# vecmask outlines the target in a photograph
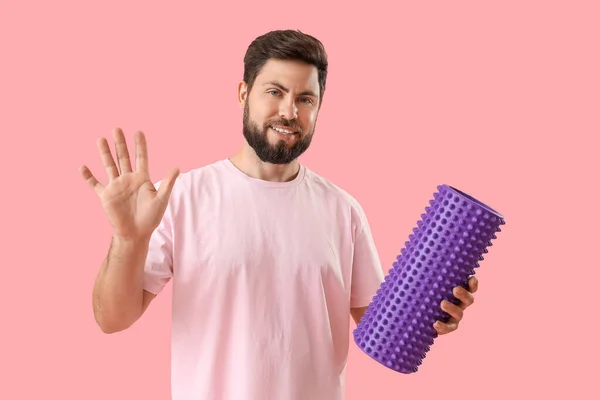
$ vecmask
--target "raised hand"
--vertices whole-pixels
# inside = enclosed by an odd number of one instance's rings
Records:
[[[102,205],[116,236],[125,240],[132,240],[149,238],[153,231],[159,224],[165,212],[174,184],[179,173],[179,168],[172,169],[161,183],[157,191],[149,175],[147,145],[145,135],[141,132],[136,132],[135,136],[136,152],[136,168],[133,172],[129,152],[124,135],[121,129],[117,128],[113,131],[118,167],[114,160],[108,143],[105,138],[100,138],[97,143],[102,161],[107,171],[108,181],[106,185],[101,184],[85,165],[80,168],[83,178],[99,197]]]

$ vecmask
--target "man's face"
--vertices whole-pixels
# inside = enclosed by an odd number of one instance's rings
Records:
[[[244,102],[243,131],[245,139],[262,161],[275,164],[288,164],[300,156],[310,145],[315,129],[319,106],[319,93],[318,72],[315,66],[295,61],[268,60],[258,75],[249,95],[245,83],[240,84],[240,100]]]

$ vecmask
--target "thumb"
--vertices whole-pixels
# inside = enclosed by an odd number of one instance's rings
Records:
[[[180,172],[178,168],[173,168],[167,175],[159,187],[157,195],[161,200],[166,203],[168,201],[177,178]]]

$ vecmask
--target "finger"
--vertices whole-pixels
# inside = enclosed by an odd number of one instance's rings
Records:
[[[161,199],[161,201],[167,202],[172,192],[174,185],[179,174],[179,168],[173,168],[161,183],[159,187],[157,196]]]
[[[475,293],[477,291],[478,287],[478,279],[474,276],[472,276],[469,280],[468,282],[469,290],[471,293]]]
[[[85,165],[80,167],[80,171],[84,179],[90,187],[90,188],[94,190],[99,197],[105,187],[97,180],[89,169]]]
[[[450,321],[446,323],[440,321],[436,321],[433,325],[434,329],[438,332],[439,335],[442,335],[447,334],[454,331],[458,328],[458,323],[453,321]]]
[[[463,309],[447,300],[443,300],[441,303],[441,309],[450,315],[457,322],[458,322],[462,319],[463,315]]]
[[[110,181],[115,179],[119,176],[119,172],[111,153],[110,148],[106,139],[103,137],[97,140],[97,146],[101,156],[101,159],[106,169],[107,174]]]
[[[130,157],[125,137],[121,129],[117,127],[113,132],[113,136],[115,143],[116,153],[118,161],[119,166],[121,173],[125,173],[132,172],[132,169]]]
[[[458,286],[453,289],[453,294],[461,303],[457,305],[463,310],[470,306],[474,303],[474,295],[462,287]]]
[[[136,170],[145,174],[149,174],[148,163],[148,157],[147,144],[145,136],[143,132],[137,131],[135,135],[136,149]]]

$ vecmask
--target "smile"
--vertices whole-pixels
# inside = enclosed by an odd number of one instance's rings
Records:
[[[287,135],[297,133],[294,131],[289,129],[278,127],[272,127],[272,129],[282,134],[286,134]]]

